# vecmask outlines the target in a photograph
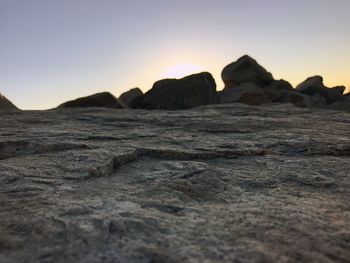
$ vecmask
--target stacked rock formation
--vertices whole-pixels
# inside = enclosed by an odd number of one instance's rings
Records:
[[[83,107],[87,106],[102,107],[110,107],[110,104],[117,108],[127,107],[141,109],[182,110],[209,104],[228,103],[242,103],[250,105],[256,105],[276,103],[290,103],[300,107],[316,108],[314,107],[346,111],[350,111],[350,101],[349,96],[344,94],[345,90],[345,86],[339,86],[332,88],[326,87],[323,83],[323,78],[319,76],[310,77],[300,84],[294,89],[292,85],[287,81],[282,79],[278,80],[274,79],[273,75],[262,66],[254,59],[246,55],[225,67],[222,72],[222,77],[225,87],[222,91],[216,91],[216,85],[215,81],[210,73],[205,72],[185,77],[181,79],[166,79],[157,81],[149,91],[144,94],[139,88],[134,88],[124,93],[120,96],[118,101],[110,94],[107,96],[110,100],[106,104],[105,100],[101,103],[99,98],[95,95],[86,102],[86,98],[80,99],[63,104],[61,107]],[[98,102],[94,101],[98,98]]]

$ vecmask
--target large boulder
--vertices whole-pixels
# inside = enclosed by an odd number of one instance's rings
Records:
[[[130,107],[132,105],[136,98],[141,97],[142,97],[143,93],[140,88],[134,88],[120,95],[119,100],[120,100],[128,106]]]
[[[217,102],[216,85],[215,81],[211,74],[206,72],[191,75],[181,79],[167,79],[156,82],[151,89],[140,98],[137,98],[137,103],[133,106],[136,108],[155,109],[174,110],[187,109],[202,105],[212,104]]]
[[[275,89],[287,91],[293,91],[294,89],[292,85],[287,81],[282,79],[278,80],[274,80],[268,85],[264,88],[271,89]]]
[[[3,95],[0,92],[0,110],[17,110],[18,108],[10,101]]]
[[[247,55],[245,55],[237,60],[237,61],[225,67],[222,72],[222,78],[225,84],[225,88],[231,88],[236,87],[245,82],[251,82],[255,83],[261,87],[263,87],[269,84],[274,80],[272,74],[265,70],[262,66],[257,63],[257,61]]]
[[[320,76],[315,76],[309,78],[297,86],[296,89],[299,93],[305,94],[311,96],[318,94],[325,98],[328,105],[339,101],[345,101],[346,99],[343,95],[339,93],[339,89],[331,89],[326,87],[323,83],[323,78]]]
[[[243,83],[238,86],[234,88],[229,89],[225,89],[222,91],[218,93],[219,97],[219,102],[222,103],[232,103],[237,102],[252,105],[258,105],[271,102],[269,98],[259,86],[255,83],[245,82],[247,83]]]
[[[60,105],[59,108],[67,108],[86,107],[92,107],[113,108],[124,108],[126,107],[124,103],[119,100],[110,93],[108,92],[101,92],[103,93],[98,93],[90,96],[79,98],[78,99],[66,102]]]
[[[273,102],[279,102],[284,92],[291,92],[294,90],[292,85],[288,82],[282,79],[280,80],[275,80],[268,85],[263,88],[264,93],[268,96],[272,103]]]

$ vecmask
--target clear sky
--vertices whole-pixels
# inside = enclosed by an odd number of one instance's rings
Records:
[[[210,71],[214,76],[220,90],[223,86],[220,76],[222,68],[244,54],[249,54],[274,74],[274,78],[285,78],[295,85],[312,75],[323,75],[328,86],[345,85],[350,89],[350,0],[344,0],[84,0],[0,0],[0,91],[22,109],[45,109],[54,107],[67,100],[102,91],[109,91],[117,96],[130,88],[139,87],[146,92],[157,79],[201,71]]]

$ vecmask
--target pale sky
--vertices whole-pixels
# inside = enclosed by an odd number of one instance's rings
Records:
[[[252,56],[274,75],[275,79],[283,78],[295,85],[312,75],[322,75],[329,86],[344,85],[350,88],[350,0],[175,0],[4,0],[0,0],[0,91],[21,109],[48,109],[68,100],[102,91],[109,91],[117,96],[133,87],[139,87],[145,91],[151,88],[153,83],[162,78],[179,76],[204,71],[210,71],[216,80],[218,89],[223,89],[223,84],[220,75],[222,68],[246,53]]]

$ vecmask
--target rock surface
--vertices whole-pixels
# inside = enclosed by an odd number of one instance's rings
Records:
[[[350,255],[350,136],[350,113],[318,109],[298,108],[288,104],[253,107],[237,103],[206,106],[184,111],[158,111],[78,108],[74,109],[62,108],[43,112],[35,111],[12,112],[0,115],[0,157],[0,262],[220,262],[348,262]]]
[[[120,95],[119,100],[120,100],[128,106],[132,106],[132,105],[135,100],[143,95],[143,92],[138,88],[134,88]]]
[[[222,103],[233,103],[237,102],[244,103],[250,105],[258,105],[271,102],[271,101],[268,96],[264,92],[257,84],[248,82],[245,82],[234,88],[229,89],[225,89],[222,91],[218,93],[219,97],[219,102]]]
[[[320,76],[315,76],[309,78],[300,84],[296,87],[296,91],[306,95],[313,96],[317,94],[321,95],[324,99],[326,99],[327,104],[331,104],[340,101],[344,101],[345,97],[339,92],[339,88],[336,88],[338,87],[332,89],[327,87],[323,84],[323,78]]]
[[[18,108],[10,101],[3,95],[0,92],[0,110],[17,110]]]
[[[70,101],[64,103],[59,106],[59,108],[73,108],[88,107],[92,107],[113,108],[120,108],[118,109],[125,108],[125,107],[124,103],[119,100],[110,93],[108,92],[101,92],[103,93],[99,93],[89,96],[80,98]]]
[[[223,69],[222,74],[222,79],[225,84],[225,88],[233,88],[240,85],[241,83],[248,82],[252,82],[257,84],[258,86],[263,87],[269,84],[273,81],[273,77],[271,73],[267,72],[262,66],[257,63],[257,61],[247,55],[245,55]]]
[[[191,75],[181,79],[166,79],[158,81],[153,85],[152,89],[145,93],[144,96],[139,99],[134,107],[138,108],[151,109],[179,110],[192,108],[198,106],[217,103],[216,85],[215,81],[210,73],[204,72],[197,74]]]

